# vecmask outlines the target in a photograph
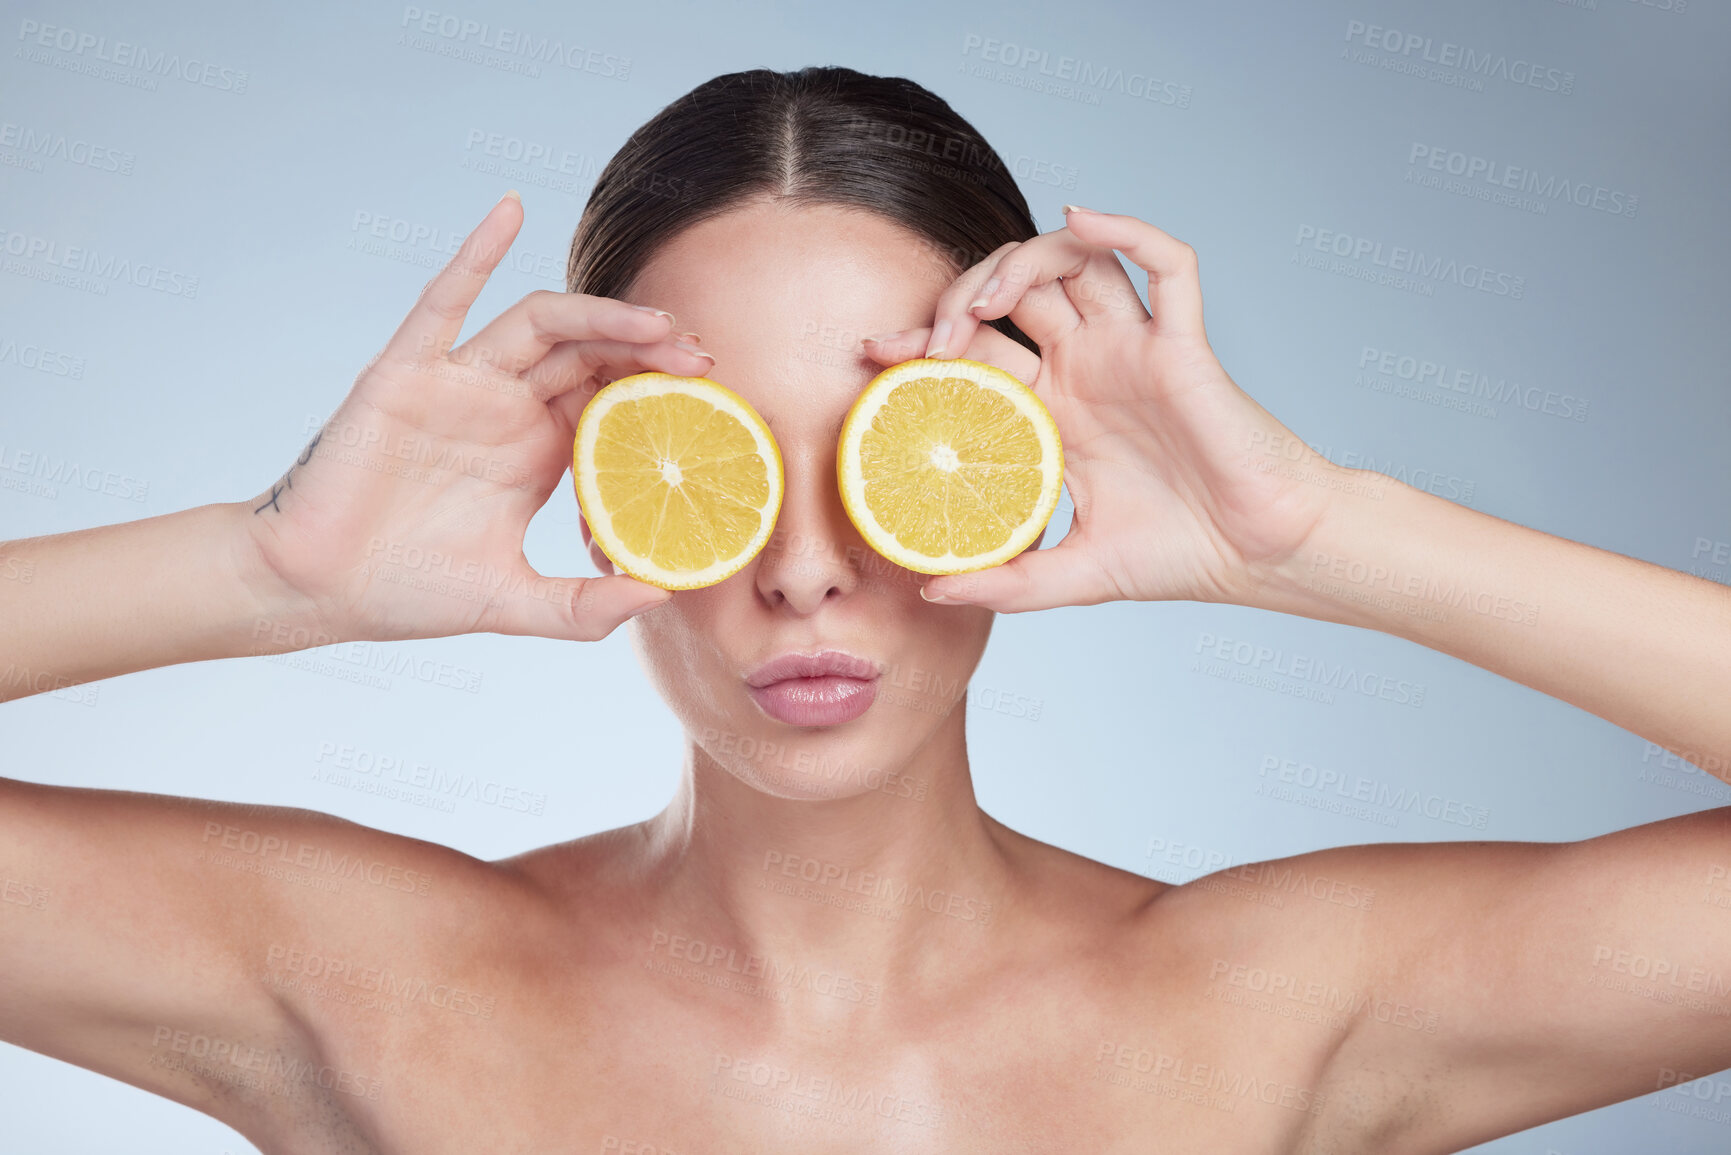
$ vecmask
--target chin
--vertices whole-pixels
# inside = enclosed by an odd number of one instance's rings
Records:
[[[811,801],[831,801],[876,794],[918,800],[925,799],[929,785],[898,768],[904,759],[881,756],[907,740],[907,728],[901,727],[895,742],[886,740],[884,705],[880,703],[854,722],[839,726],[791,728],[761,717],[731,720],[726,724],[703,723],[685,728],[692,743],[724,772],[753,789],[776,798]]]

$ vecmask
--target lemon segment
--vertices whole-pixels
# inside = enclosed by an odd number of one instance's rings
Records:
[[[620,571],[665,589],[691,589],[718,583],[745,566],[768,543],[783,496],[783,466],[778,446],[765,422],[741,396],[710,380],[650,372],[619,379],[600,390],[583,409],[573,447],[573,479],[579,505],[597,544]]]
[[[1062,448],[1056,424],[1037,395],[1005,370],[965,359],[916,359],[885,369],[866,386],[845,418],[838,446],[837,471],[843,506],[864,539],[878,552],[904,568],[933,575],[968,572],[1000,565],[1036,540],[1056,509],[1063,477]]]

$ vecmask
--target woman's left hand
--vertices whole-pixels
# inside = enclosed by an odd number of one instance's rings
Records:
[[[1004,613],[1122,599],[1245,602],[1265,574],[1298,551],[1349,474],[1315,452],[1234,384],[1217,360],[1204,333],[1196,254],[1189,246],[1134,217],[1069,208],[1066,227],[999,250],[960,276],[939,298],[933,327],[886,336],[865,346],[885,366],[918,356],[967,356],[991,361],[990,349],[1010,342],[980,323],[1007,315],[1042,349],[1037,374],[1027,382],[1050,410],[1061,434],[1075,519],[1066,537],[1052,549],[1031,549],[993,569],[930,579],[923,589],[929,600],[976,604]],[[1114,249],[1148,272],[1151,316],[1118,261]]]

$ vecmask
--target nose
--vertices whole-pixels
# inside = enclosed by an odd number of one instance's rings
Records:
[[[842,505],[835,477],[834,450],[826,461],[812,457],[796,463],[784,457],[784,496],[774,532],[755,562],[755,582],[760,595],[772,609],[781,609],[799,616],[810,616],[826,604],[843,599],[861,587],[861,570],[869,551]]]

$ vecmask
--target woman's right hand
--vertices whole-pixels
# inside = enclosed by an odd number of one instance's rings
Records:
[[[346,399],[283,477],[254,499],[245,524],[268,604],[294,607],[286,624],[318,643],[353,640],[395,640],[487,632],[595,641],[635,614],[668,600],[669,593],[626,576],[551,579],[535,571],[522,551],[528,524],[570,467],[575,426],[586,401],[608,380],[649,369],[693,377],[708,372],[714,360],[678,338],[670,314],[606,298],[539,290],[514,304],[468,341],[453,349],[469,309],[521,228],[522,205],[507,194],[429,284],[388,344],[360,374]]]

